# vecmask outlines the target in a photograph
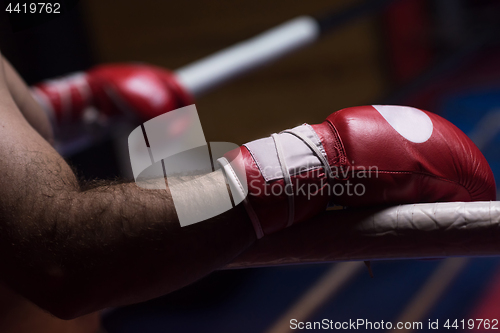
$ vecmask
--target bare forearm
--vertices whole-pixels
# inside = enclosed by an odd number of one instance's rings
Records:
[[[77,286],[82,286],[89,303],[93,310],[106,306],[140,301],[161,295],[184,286],[223,266],[251,245],[255,241],[254,231],[243,207],[238,207],[212,219],[181,228],[177,218],[170,194],[166,191],[140,189],[134,184],[124,184],[119,186],[101,187],[78,195],[69,216],[74,226],[87,225],[79,236],[82,243],[89,242],[69,251],[71,243],[66,247],[66,255],[72,255],[68,262],[71,278]],[[192,188],[193,192],[205,192],[209,196],[211,189],[211,179],[202,179],[200,187]],[[80,268],[78,261],[87,257],[89,261],[84,269]],[[65,236],[62,232],[60,242],[64,241]],[[90,275],[92,282],[85,282]]]
[[[184,286],[224,265],[250,246],[255,240],[254,231],[242,207],[238,207],[215,218],[182,228],[177,220],[171,197],[167,191],[141,189],[133,183],[100,187],[84,192],[69,192],[57,195],[32,225],[39,224],[39,234],[33,232],[32,228],[25,229],[21,239],[29,239],[24,248],[21,244],[16,246],[19,257],[16,264],[17,274],[12,271],[13,283],[32,300],[60,316],[69,317],[79,315],[109,306],[141,301],[164,294]],[[198,191],[210,191],[210,181],[205,188],[192,189]],[[61,284],[49,289],[55,283]],[[66,309],[68,313],[59,313]]]

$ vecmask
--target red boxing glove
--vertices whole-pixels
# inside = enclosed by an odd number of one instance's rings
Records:
[[[328,203],[351,207],[447,201],[479,201],[496,200],[496,188],[492,172],[482,153],[467,136],[451,123],[435,114],[410,107],[394,106],[362,106],[344,109],[332,114],[321,124],[311,126],[305,124],[269,137],[248,143],[239,148],[240,158],[233,158],[236,154],[230,152],[219,160],[234,192],[241,180],[241,175],[245,175],[248,189],[245,205],[254,225],[258,237],[272,233],[316,215],[327,208]]]
[[[34,96],[48,113],[56,126],[80,122],[85,116],[86,111],[98,109],[99,115],[107,117],[120,114],[124,114],[137,120],[143,122],[164,113],[193,103],[190,95],[177,82],[173,74],[161,68],[148,65],[136,64],[115,64],[97,66],[85,72],[81,72],[57,79],[45,81],[31,88]]]

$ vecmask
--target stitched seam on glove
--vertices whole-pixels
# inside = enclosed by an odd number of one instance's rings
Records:
[[[349,165],[349,163],[347,159],[347,155],[345,151],[344,145],[338,132],[336,128],[330,120],[327,120],[327,123],[330,127],[333,133],[333,134],[335,141],[334,147],[338,152],[338,158],[337,156],[339,166],[348,165]]]

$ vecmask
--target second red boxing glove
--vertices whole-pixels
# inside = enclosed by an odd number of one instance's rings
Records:
[[[45,81],[32,87],[32,91],[34,96],[51,117],[56,126],[64,125],[81,121],[85,111],[92,107],[105,116],[111,116],[119,114],[125,114],[142,122],[167,112],[193,103],[192,98],[178,83],[173,74],[161,68],[149,65],[137,64],[113,64],[97,66],[85,72],[81,72],[55,79]]]

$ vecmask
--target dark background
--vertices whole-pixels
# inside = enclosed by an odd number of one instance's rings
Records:
[[[317,123],[336,110],[346,107],[380,102],[410,105],[442,114],[459,126],[468,134],[480,131],[475,125],[487,113],[500,108],[499,2],[483,0],[396,0],[382,11],[354,21],[324,36],[320,41],[276,63],[218,89],[196,102],[207,141],[226,141],[240,144],[304,122]],[[318,15],[363,2],[343,0],[275,1],[253,0],[171,1],[139,0],[88,0],[56,19],[34,27],[15,32],[3,10],[0,14],[0,48],[29,84],[48,78],[86,69],[97,63],[124,62],[146,62],[173,70],[299,15]],[[105,324],[110,332],[263,332],[316,281],[331,265],[322,264],[302,267],[258,269],[215,273],[194,285],[154,301],[117,310],[105,315]],[[369,279],[368,274],[360,274],[324,305],[312,320],[325,316],[332,319],[367,318],[374,320],[395,320],[441,263],[403,261],[374,263],[375,279]],[[475,312],[494,282],[498,259],[477,259],[469,262],[464,270],[428,310],[425,318],[463,317]],[[87,178],[111,178],[120,175],[111,141],[107,142],[67,158]],[[482,148],[498,178],[500,174],[500,138],[497,134],[491,143]]]

